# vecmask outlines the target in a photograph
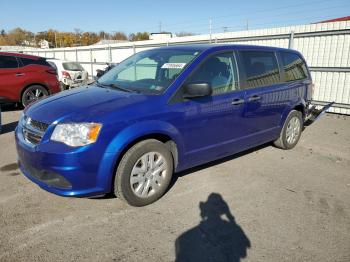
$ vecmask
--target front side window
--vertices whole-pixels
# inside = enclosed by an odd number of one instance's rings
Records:
[[[215,95],[230,92],[238,89],[238,85],[237,68],[233,53],[234,52],[229,52],[223,53],[216,54],[208,58],[194,73],[186,82],[205,82],[210,84],[213,90],[213,95]]]
[[[132,91],[144,93],[157,94],[163,92],[177,77],[192,60],[199,55],[200,51],[198,50],[163,49],[154,49],[138,53],[125,60],[116,66],[104,75],[98,80],[98,84],[123,89],[127,91]]]
[[[298,55],[294,53],[288,52],[281,52],[282,61],[283,63],[283,67],[285,74],[285,78],[287,82],[299,80],[302,80],[308,78],[308,73],[307,68],[305,63],[302,58]]]
[[[262,86],[266,86],[276,84],[281,82],[277,60],[274,52],[262,51],[241,51],[240,54],[246,75],[247,88],[253,88]]]
[[[16,57],[12,56],[1,56],[0,54],[0,68],[6,69],[17,68],[18,68],[18,63]]]

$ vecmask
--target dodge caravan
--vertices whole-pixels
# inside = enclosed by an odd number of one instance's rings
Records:
[[[90,196],[114,192],[116,196],[134,206],[142,206],[154,202],[164,194],[171,180],[173,173],[199,165],[272,141],[278,148],[291,149],[297,144],[302,132],[304,123],[313,121],[330,106],[317,110],[311,104],[313,85],[309,70],[302,55],[297,51],[279,48],[237,45],[188,45],[159,48],[140,52],[126,59],[100,78],[93,84],[60,93],[36,102],[24,110],[15,133],[19,165],[24,175],[47,191],[63,196]]]

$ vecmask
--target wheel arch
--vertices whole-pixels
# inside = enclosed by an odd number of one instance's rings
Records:
[[[296,103],[292,104],[286,108],[281,116],[279,127],[280,125],[280,128],[283,128],[284,123],[288,116],[292,110],[296,110],[302,113],[303,122],[305,120],[306,114],[306,102],[302,100]]]
[[[176,167],[178,162],[178,151],[176,143],[173,140],[169,135],[162,133],[149,133],[151,134],[144,135],[136,138],[128,143],[119,154],[118,159],[116,164],[118,164],[120,160],[123,156],[131,147],[140,142],[149,139],[154,139],[159,141],[165,144],[168,148],[172,154],[174,163],[174,167]]]
[[[36,85],[38,85],[44,87],[50,96],[50,91],[48,87],[45,84],[41,83],[31,83],[29,84],[28,84],[22,88],[19,99],[20,102],[22,102],[22,98],[25,91],[26,90],[30,87]]]
[[[111,191],[113,191],[114,180],[116,171],[120,162],[122,158],[129,149],[136,144],[142,141],[149,139],[155,139],[159,141],[164,143],[169,149],[172,155],[173,159],[174,167],[174,171],[175,171],[181,157],[181,153],[183,149],[183,144],[182,146],[180,135],[174,127],[168,123],[163,122],[159,121],[151,121],[133,125],[119,132],[112,141],[107,148],[106,153],[109,154],[113,153],[114,157],[113,160],[112,171],[111,169],[112,174],[108,182],[111,187]]]
[[[306,106],[302,104],[299,104],[293,107],[295,108],[291,109],[294,110],[298,111],[302,113],[302,119],[305,120],[306,108]]]

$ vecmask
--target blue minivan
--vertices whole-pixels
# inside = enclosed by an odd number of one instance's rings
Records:
[[[173,173],[221,158],[272,141],[278,148],[291,149],[297,144],[305,123],[313,121],[331,105],[317,111],[311,104],[313,85],[308,68],[302,55],[297,51],[279,48],[238,45],[187,45],[152,49],[138,53],[128,58],[90,85],[60,93],[36,102],[24,110],[15,133],[19,165],[23,173],[31,180],[46,190],[62,196],[90,196],[114,192],[116,196],[134,206],[143,206],[154,202],[164,194],[171,180]]]

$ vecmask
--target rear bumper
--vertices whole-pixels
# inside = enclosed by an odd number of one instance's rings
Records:
[[[62,196],[88,196],[104,194],[111,191],[113,178],[115,158],[115,154],[105,153],[101,155],[95,149],[86,147],[80,150],[63,152],[59,150],[46,151],[36,147],[29,146],[24,140],[21,129],[21,127],[17,127],[15,132],[16,146],[18,157],[18,162],[20,169],[25,176],[40,187],[52,193]]]

